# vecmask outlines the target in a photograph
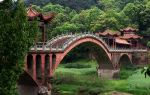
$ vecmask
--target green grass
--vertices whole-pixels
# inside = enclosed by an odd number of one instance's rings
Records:
[[[83,93],[81,95],[98,95],[96,94],[91,94],[93,93],[97,93],[101,94],[106,92],[113,91],[126,92],[130,93],[134,95],[150,95],[150,79],[149,77],[145,78],[143,74],[141,74],[140,69],[139,69],[135,71],[127,71],[126,73],[125,69],[122,74],[126,76],[125,77],[125,79],[111,80],[103,80],[97,77],[96,66],[96,62],[94,61],[85,61],[81,60],[83,61],[77,62],[79,63],[87,65],[91,65],[90,68],[66,68],[64,64],[61,64],[55,73],[55,79],[54,86],[58,89],[60,94],[58,95],[80,95],[79,93]],[[74,64],[76,63],[71,63]],[[125,71],[125,74],[124,73]]]
[[[82,64],[86,66],[89,65],[90,65],[90,68],[68,68],[64,67],[68,64],[60,64],[58,68],[55,73],[67,73],[68,72],[74,74],[81,74],[79,75],[85,74],[89,72],[93,72],[91,71],[96,72],[96,61],[87,61],[83,60],[76,63],[81,64]],[[77,64],[75,63],[68,63],[71,64]]]
[[[129,86],[133,88],[140,88],[149,89],[150,91],[150,77],[147,77],[145,78],[144,74],[141,74],[141,69],[139,70],[137,70],[135,74],[132,75],[128,78]]]
[[[142,75],[141,73],[141,69],[137,70],[135,74],[132,75],[127,79],[129,88],[131,91],[132,92],[136,93],[134,94],[145,95],[150,95],[150,77],[145,78],[143,73]]]

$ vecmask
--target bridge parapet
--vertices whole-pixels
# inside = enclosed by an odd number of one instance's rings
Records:
[[[128,53],[132,52],[130,53],[135,52],[145,52],[149,51],[145,48],[133,49],[132,47],[131,49],[125,48],[109,48],[109,51],[112,52],[128,52]]]
[[[96,35],[89,33],[81,34],[83,33],[76,35],[77,36],[69,40],[63,44],[63,49],[67,48],[71,43],[79,39],[81,39],[87,37],[91,37],[96,39],[102,42],[103,42],[104,45],[108,48],[109,47],[105,42],[103,39],[103,37],[100,37]]]
[[[109,52],[147,52],[147,49],[145,48],[123,48],[113,47],[109,46],[105,40],[103,39],[107,37],[101,37],[97,35],[92,32],[86,32],[82,33],[78,33],[72,34],[74,33],[66,34],[59,35],[53,38],[45,43],[40,42],[35,45],[35,46],[31,48],[31,51],[45,51],[58,52],[62,52],[70,45],[77,40],[88,37],[90,37],[99,41],[103,43],[106,48],[107,48]],[[57,40],[58,41],[63,39],[66,38],[68,39],[66,40],[62,43],[61,42],[61,46],[60,44],[56,44]],[[54,45],[55,44],[57,45]]]

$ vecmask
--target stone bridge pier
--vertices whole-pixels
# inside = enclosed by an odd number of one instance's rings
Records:
[[[98,75],[99,76],[102,78],[107,79],[112,79],[117,78],[119,77],[119,73],[121,68],[121,65],[126,65],[130,64],[131,65],[133,64],[132,59],[132,53],[123,53],[117,52],[119,53],[111,53],[110,59],[105,55],[97,54],[99,53],[94,53],[95,58],[97,61],[98,65],[97,69]]]

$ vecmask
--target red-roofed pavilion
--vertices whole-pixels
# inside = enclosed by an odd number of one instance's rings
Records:
[[[119,36],[121,36],[121,33],[117,31],[113,31],[108,29],[103,32],[99,32],[95,34],[103,37],[103,40],[105,40],[105,43],[106,41],[109,46],[114,48],[119,47],[125,48],[126,47],[127,48],[131,46],[131,44],[125,39],[120,39]]]
[[[103,32],[98,32],[94,34],[101,36],[102,36],[105,41],[109,46],[115,48],[116,46],[119,47],[123,48],[127,48],[131,47],[132,48],[137,48],[142,46],[139,44],[139,39],[143,38],[142,37],[136,34],[135,34],[138,30],[139,29],[135,29],[131,27],[126,27],[128,28],[121,29],[120,32],[114,31],[107,29]]]
[[[32,21],[36,19],[39,20],[40,24],[39,25],[40,29],[42,32],[42,38],[43,46],[46,40],[46,25],[52,21],[52,20],[55,16],[55,14],[53,13],[48,13],[46,14],[40,13],[33,9],[31,5],[27,10],[27,14],[29,22],[30,21]],[[37,41],[36,39],[35,44]]]
[[[120,31],[122,35],[118,37],[121,39],[127,40],[132,46],[132,48],[137,48],[141,46],[138,42],[139,42],[139,39],[143,38],[135,33],[139,30],[138,29],[130,28],[132,27],[128,27],[126,28],[120,30]]]
[[[30,6],[27,10],[27,16],[29,21],[31,21],[38,17],[39,15],[39,13]]]

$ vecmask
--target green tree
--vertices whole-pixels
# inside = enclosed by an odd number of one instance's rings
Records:
[[[64,7],[58,4],[54,4],[50,3],[46,5],[43,7],[43,10],[46,12],[52,12],[61,13],[65,12],[65,11]]]
[[[134,24],[138,26],[139,26],[140,20],[140,16],[141,18],[140,13],[140,12],[144,10],[144,6],[141,4],[128,3],[124,8],[122,11],[124,12],[126,16],[128,16],[131,22],[130,23]]]
[[[104,13],[104,12],[99,9],[96,7],[92,7],[92,8],[87,10],[83,10],[78,14],[77,14],[72,18],[71,22],[75,23],[81,26],[81,30],[84,31],[90,31],[91,29],[90,23],[91,25],[91,23],[96,21],[99,16],[100,15]]]
[[[26,53],[29,49],[29,47],[33,44],[34,36],[35,31],[37,31],[37,29],[35,26],[37,25],[36,22],[29,23],[27,20],[25,8],[22,2],[19,0],[16,2],[12,2],[12,0],[5,0],[4,2],[0,3],[0,44],[0,95],[16,95],[16,88],[17,80],[20,74],[22,73],[23,69],[23,61]]]
[[[147,75],[150,77],[150,66],[147,67],[144,67],[141,72],[142,73],[144,73],[146,79]]]
[[[103,11],[104,10],[107,11],[105,10],[110,10],[114,9],[117,10],[117,8],[116,4],[117,4],[115,0],[99,0],[99,3]]]
[[[141,11],[139,15],[140,15],[140,30],[147,30],[145,29],[150,28],[150,23],[149,25],[150,21],[150,7],[148,6],[142,11]]]
[[[53,4],[58,4],[65,7],[70,7],[68,8],[74,9],[78,11],[83,10],[81,9],[86,9],[90,8],[90,7],[95,5],[96,7],[98,0],[25,0],[25,1],[27,5],[32,4],[38,5],[41,6],[47,5],[46,4],[51,2]]]
[[[91,30],[94,31],[102,31],[108,28],[115,30],[121,29],[119,28],[122,26],[121,23],[122,21],[123,23],[124,19],[120,17],[121,15],[115,11],[113,10],[109,10],[111,11],[108,11],[104,13],[101,15],[99,15],[98,19],[92,22],[91,25]]]
[[[74,33],[79,31],[79,27],[74,24],[67,22],[66,22],[60,26],[57,27],[53,29],[53,33],[51,34],[57,35],[55,34],[60,34],[65,33],[74,32]]]

